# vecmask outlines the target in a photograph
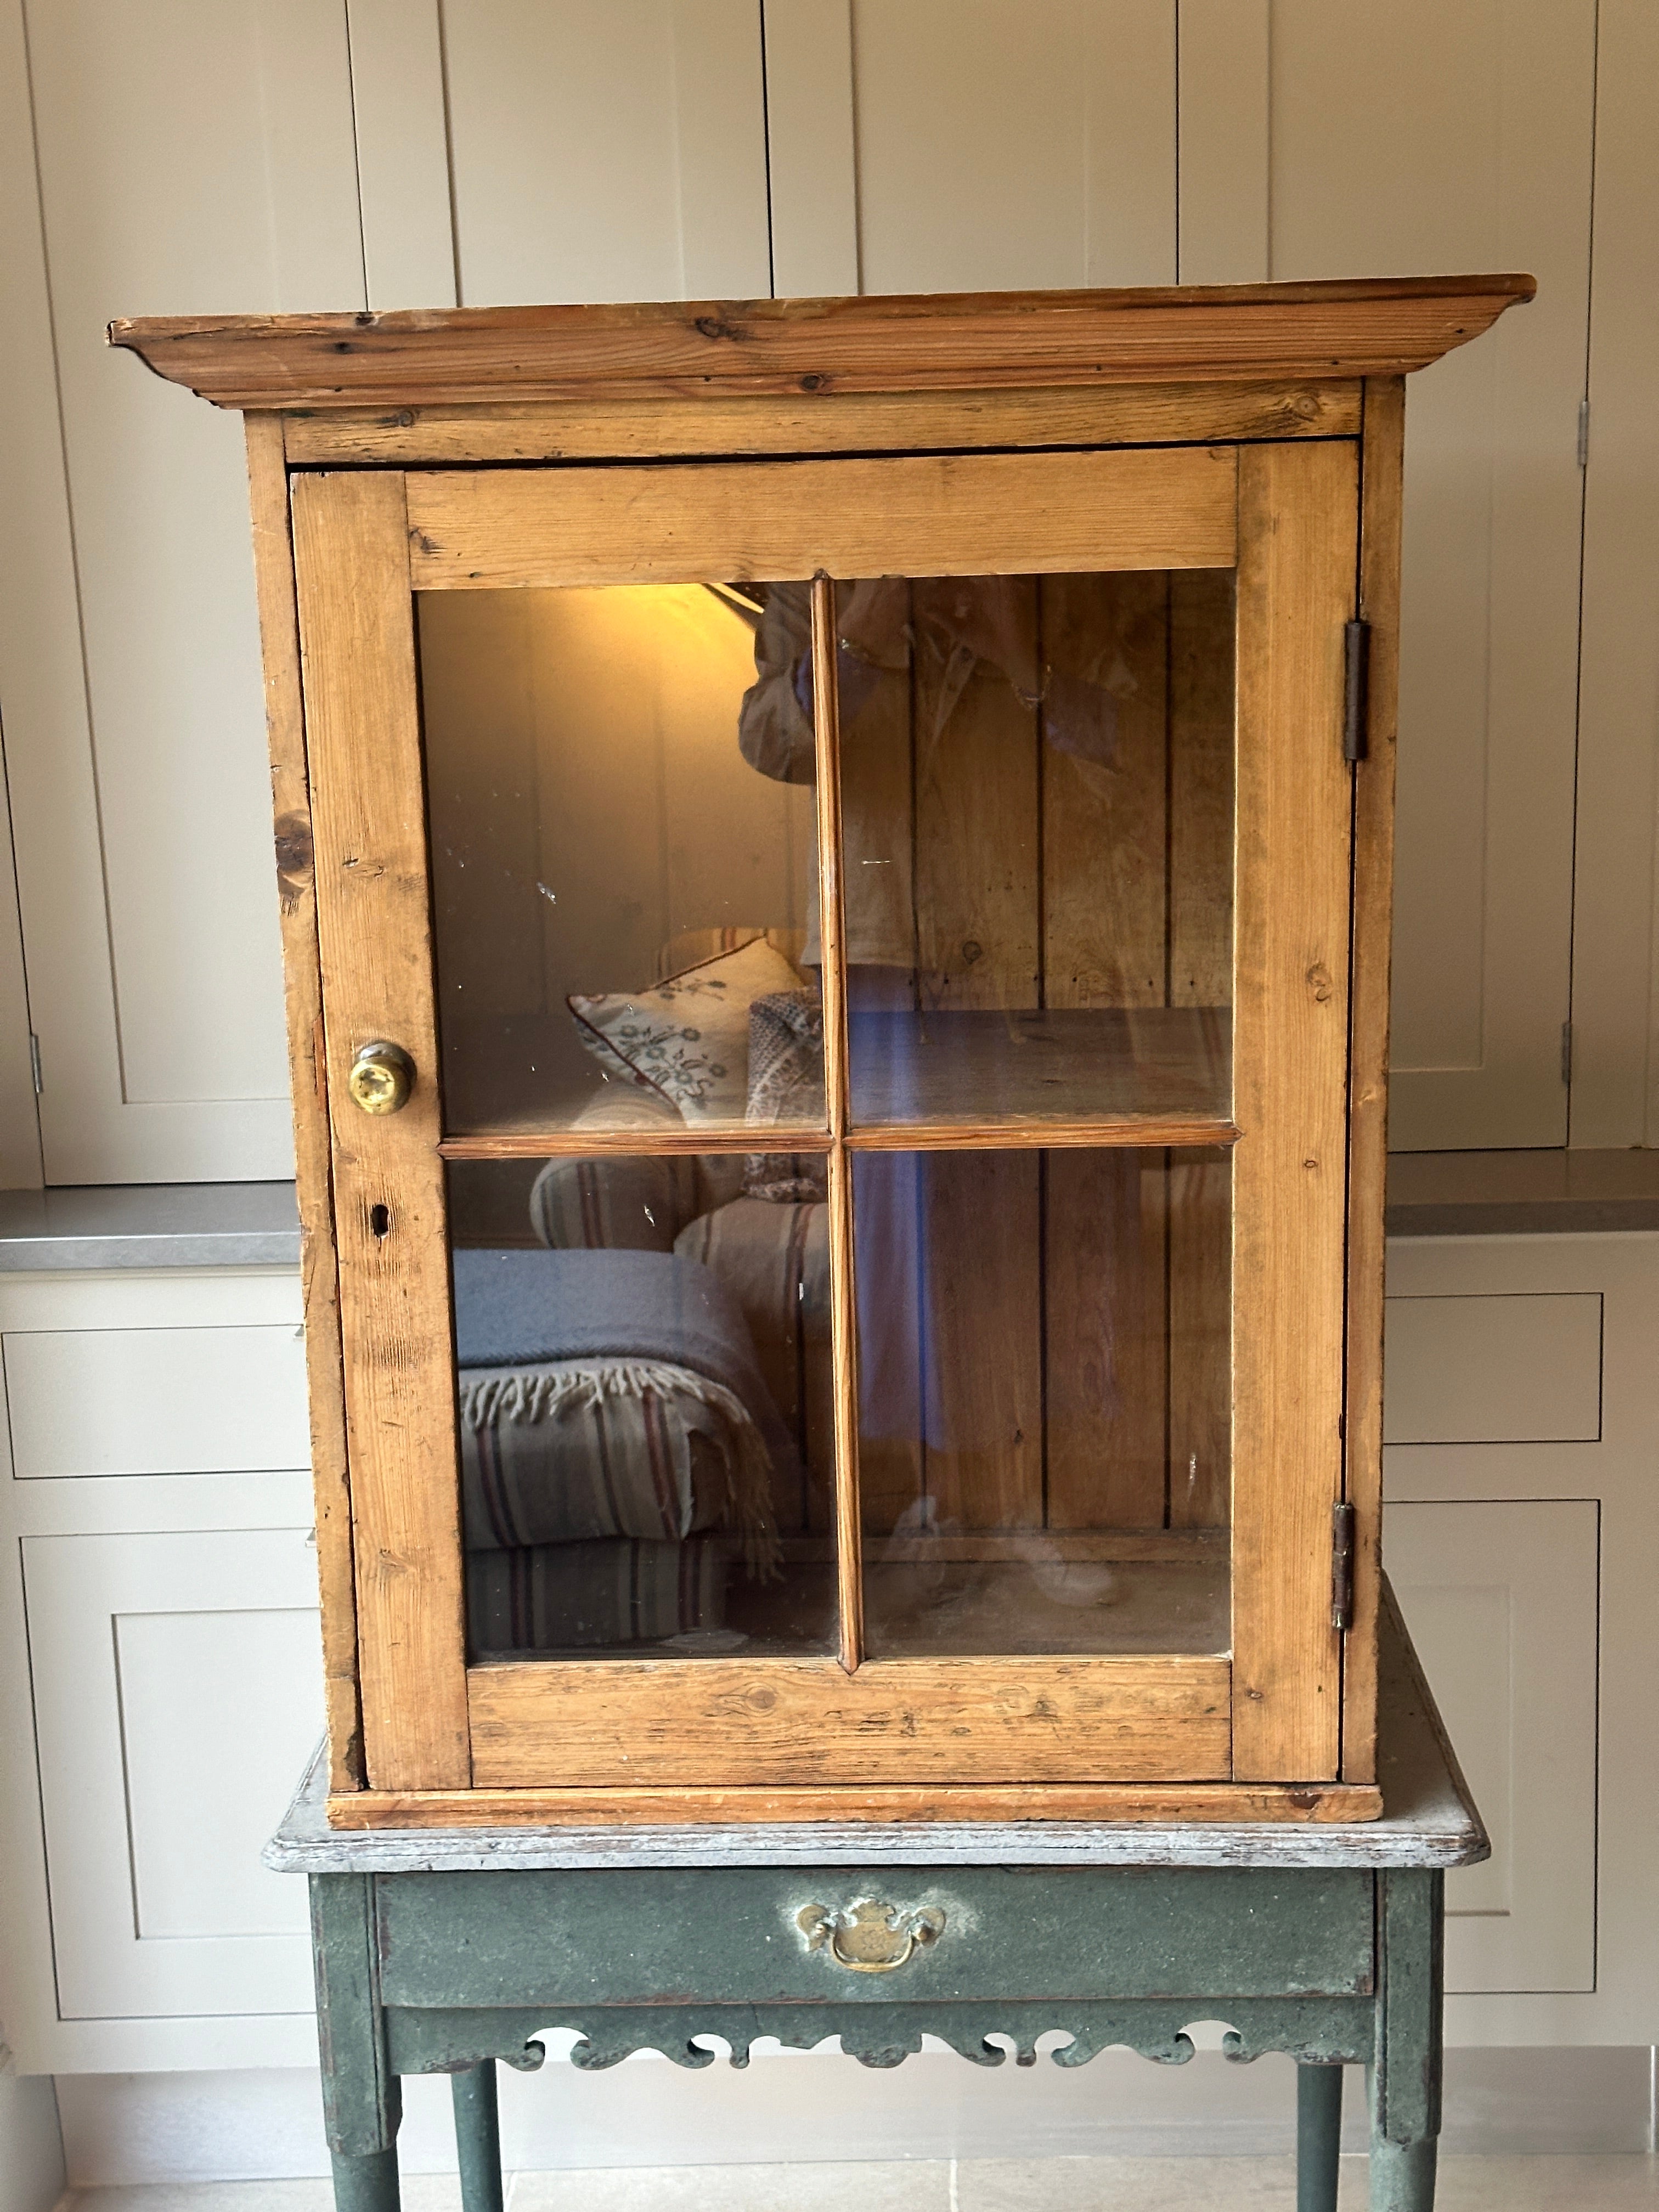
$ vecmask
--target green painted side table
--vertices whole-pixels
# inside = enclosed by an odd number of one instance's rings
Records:
[[[1344,2064],[1369,2069],[1373,2212],[1431,2212],[1439,2118],[1443,1869],[1486,1857],[1490,1848],[1396,1615],[1384,1624],[1381,1748],[1386,1817],[1370,1826],[812,1827],[338,1832],[325,1826],[321,1771],[314,1766],[264,1860],[310,1877],[325,2105],[339,2212],[396,2212],[400,2075],[451,2074],[465,2212],[501,2212],[495,2061],[533,2069],[548,2029],[576,2030],[575,2066],[600,2069],[648,2046],[690,2068],[714,2063],[694,2037],[719,2035],[741,2066],[757,2038],[806,2048],[833,2034],[865,2064],[896,2066],[932,2033],[977,2064],[1003,2063],[1005,2036],[1027,2066],[1044,2031],[1070,2031],[1054,2062],[1074,2066],[1118,2044],[1167,2065],[1192,2056],[1188,2022],[1221,2019],[1231,2059],[1282,2051],[1298,2062],[1298,2212],[1334,2212]]]

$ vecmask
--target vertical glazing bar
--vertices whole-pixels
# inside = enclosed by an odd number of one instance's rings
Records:
[[[842,1664],[850,1673],[857,1669],[863,1652],[863,1594],[858,1470],[858,1401],[856,1320],[854,1281],[852,1164],[845,1145],[848,1105],[842,847],[840,794],[835,586],[822,571],[812,580],[811,629],[825,1086],[831,1145],[828,1163],[838,1608]]]

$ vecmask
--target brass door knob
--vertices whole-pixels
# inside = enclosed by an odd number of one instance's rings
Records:
[[[348,1078],[348,1089],[356,1104],[368,1114],[380,1115],[396,1112],[405,1104],[413,1088],[416,1071],[411,1057],[397,1044],[377,1040],[362,1045],[355,1054]]]

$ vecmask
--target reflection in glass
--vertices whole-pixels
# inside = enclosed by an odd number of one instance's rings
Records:
[[[745,1155],[608,1156],[538,1162],[453,1163],[448,1170],[469,1635],[471,1655],[718,1656],[829,1651],[836,1613],[830,1504],[833,1486],[827,1231],[823,1201],[754,1196],[755,1164]]]
[[[1152,1115],[1224,1120],[1230,1111],[1233,832],[1233,575],[1222,570],[1023,577],[865,580],[836,587],[853,1124],[975,1124]],[[782,614],[769,607],[757,645],[763,666]]]
[[[417,596],[446,1121],[449,1131],[616,1125],[618,1104],[653,1109],[667,1121],[727,1128],[750,1121],[823,1125],[810,657],[781,671],[781,688],[756,660],[768,586],[675,586],[432,592]],[[768,730],[795,749],[778,760]]]
[[[1138,1651],[1214,1652],[1227,1649],[1231,1228],[1229,1156],[1218,1151],[1058,1150],[863,1153],[854,1158],[854,1196],[866,1645],[871,1656]]]

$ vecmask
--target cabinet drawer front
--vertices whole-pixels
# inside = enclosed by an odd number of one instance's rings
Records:
[[[385,1876],[377,1883],[382,1995],[388,2004],[427,2007],[574,2005],[588,2002],[843,2002],[890,1999],[1087,1998],[1367,1993],[1373,1985],[1373,1878],[1367,1870],[977,1869],[936,1878],[926,1870],[830,1869],[537,1871]],[[909,1953],[892,1971],[852,1971],[834,1954],[861,1951],[850,1911],[862,1899],[892,1908],[885,1956]],[[842,1922],[834,1942],[810,1931],[815,1908]],[[926,1914],[930,1936],[907,1946]]]
[[[292,1322],[260,1325],[21,1332],[4,1336],[3,1352],[15,1473],[21,1478],[301,1469],[309,1464],[302,1332]]]

